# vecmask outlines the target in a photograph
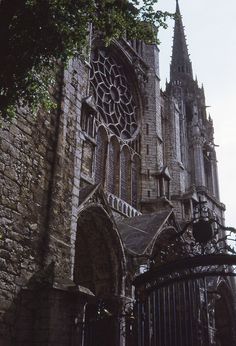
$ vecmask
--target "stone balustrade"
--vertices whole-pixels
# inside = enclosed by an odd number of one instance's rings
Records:
[[[137,210],[128,203],[116,196],[110,193],[106,193],[108,202],[111,208],[120,213],[128,217],[132,217],[141,215],[142,213]]]

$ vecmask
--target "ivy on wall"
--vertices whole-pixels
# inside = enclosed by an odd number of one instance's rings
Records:
[[[49,110],[53,105],[49,92],[49,86],[54,84],[54,71],[58,61],[66,65],[69,59],[81,53],[87,42],[89,25],[92,23],[94,29],[102,35],[107,46],[114,38],[118,39],[126,34],[131,38],[138,38],[150,43],[155,41],[156,32],[152,28],[166,27],[166,18],[171,15],[167,12],[157,11],[153,7],[159,0],[145,0],[140,3],[136,0],[20,0],[0,0],[0,45],[1,49],[0,60],[0,117],[9,118],[15,115],[18,107],[29,106],[33,114],[37,111],[39,104]]]

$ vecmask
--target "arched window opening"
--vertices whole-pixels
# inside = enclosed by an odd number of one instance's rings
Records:
[[[120,197],[125,201],[129,203],[130,203],[131,195],[131,161],[129,149],[126,145],[122,150],[121,152],[120,161]]]
[[[164,195],[168,200],[170,197],[170,180],[168,178],[164,177]]]
[[[108,161],[107,182],[107,189],[110,193],[118,195],[119,191],[119,173],[120,169],[119,160],[119,144],[115,137],[112,137],[108,149]]]
[[[208,187],[209,192],[213,193],[213,183],[212,166],[211,153],[207,148],[203,150],[204,162],[205,178],[206,184],[207,189]]]
[[[86,104],[82,106],[81,119],[80,124],[82,129],[86,134],[92,138],[96,137],[95,136],[95,115],[94,110],[90,109]]]
[[[183,201],[183,218],[187,220],[191,220],[193,214],[192,209],[192,201],[189,199]]]
[[[95,182],[96,184],[100,183],[104,186],[105,180],[106,165],[107,151],[107,135],[105,129],[102,127],[100,127],[97,134],[97,145],[96,149],[95,168]]]
[[[94,153],[94,144],[92,143],[88,140],[84,140],[83,142],[82,149],[82,157],[81,172],[86,176],[90,178],[92,178],[93,167]]]
[[[131,144],[130,143],[131,148],[139,154],[140,154],[141,141],[141,137],[140,134],[134,139],[136,140],[133,140]],[[149,127],[148,128],[149,130]]]
[[[93,170],[94,154],[95,147],[94,143],[95,129],[95,123],[96,113],[94,109],[93,109],[84,101],[82,107],[80,124],[85,136],[84,140],[82,144],[81,172],[87,178],[92,179]]]
[[[140,157],[139,159],[138,155],[135,155],[132,162],[132,206],[135,208],[137,208],[138,204],[138,196],[139,192],[138,189],[139,185],[140,169],[141,166],[140,161]]]
[[[170,179],[169,171],[167,167],[163,167],[162,171],[160,173],[157,178],[157,196],[160,197],[166,197],[168,200],[170,197]]]

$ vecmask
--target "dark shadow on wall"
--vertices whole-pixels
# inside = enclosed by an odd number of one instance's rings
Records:
[[[37,273],[31,279],[26,288],[22,288],[12,304],[2,316],[0,324],[1,325],[0,336],[0,346],[32,346],[36,345],[44,346],[48,345],[63,346],[71,346],[80,345],[83,332],[82,326],[84,309],[85,303],[94,298],[87,292],[78,290],[73,283],[68,281],[59,283],[53,283],[54,275],[54,264],[50,264],[44,272]]]
[[[236,338],[235,325],[236,315],[235,306],[233,306],[234,298],[233,293],[227,284],[223,280],[217,290],[218,294],[218,298],[216,301],[215,311],[216,327],[216,346],[223,346],[236,345]]]

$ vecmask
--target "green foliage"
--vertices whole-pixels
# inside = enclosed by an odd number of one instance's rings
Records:
[[[155,32],[152,28],[166,27],[166,19],[169,13],[154,10],[154,5],[159,0],[144,0],[141,5],[135,0],[21,0],[0,0],[0,14],[1,18],[0,25],[0,45],[1,49],[0,60],[0,116],[10,118],[14,116],[18,107],[28,105],[34,114],[37,110],[38,106],[41,105],[49,109],[53,106],[49,93],[49,86],[54,84],[53,70],[59,60],[65,65],[69,59],[81,53],[87,42],[89,24],[93,24],[93,29],[101,33],[107,46],[113,38],[118,39],[127,33],[129,37],[141,39],[149,43],[155,42]]]

